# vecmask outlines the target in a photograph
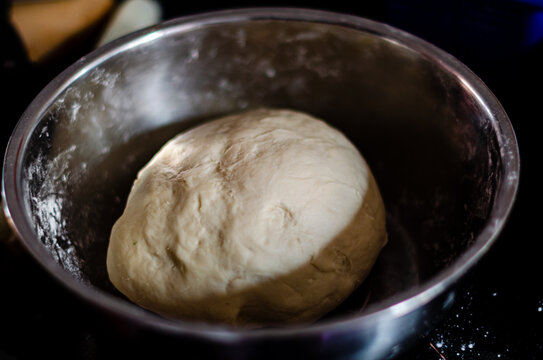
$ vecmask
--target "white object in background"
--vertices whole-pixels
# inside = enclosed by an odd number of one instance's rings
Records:
[[[132,32],[155,24],[160,22],[162,14],[161,7],[156,1],[150,0],[126,0],[121,4],[113,15],[102,36],[97,45],[100,46],[122,36]]]

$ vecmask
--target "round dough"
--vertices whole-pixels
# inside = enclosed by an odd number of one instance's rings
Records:
[[[370,170],[356,148],[339,132],[323,122],[303,113],[287,110],[258,109],[208,122],[170,140],[139,173],[129,196],[125,211],[113,227],[107,255],[107,267],[111,281],[127,297],[143,307],[169,317],[204,320],[240,325],[258,325],[314,321],[341,303],[366,277],[386,241],[384,205]]]

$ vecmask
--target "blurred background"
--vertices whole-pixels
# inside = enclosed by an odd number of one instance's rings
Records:
[[[272,2],[192,2],[140,0],[1,0],[1,60],[2,114],[0,118],[0,146],[2,154],[16,123],[24,110],[43,87],[64,69],[95,48],[119,36],[167,19],[214,10],[245,7],[282,6],[320,9],[356,15],[387,23],[416,35],[442,48],[464,63],[487,84],[501,102],[510,118],[518,138],[521,157],[521,181],[517,202],[506,228],[491,251],[463,282],[453,309],[434,330],[424,335],[413,349],[398,359],[543,359],[543,267],[541,259],[541,233],[538,227],[541,197],[540,181],[535,174],[540,155],[538,125],[543,119],[541,107],[543,100],[543,0],[397,0],[335,1],[323,4],[308,1]],[[0,223],[0,359],[55,358],[82,359],[100,359],[130,352],[130,344],[101,334],[86,306],[54,282],[30,258],[11,236],[2,217]]]

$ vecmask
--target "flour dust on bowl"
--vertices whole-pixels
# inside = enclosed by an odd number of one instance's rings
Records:
[[[3,190],[6,216],[31,254],[53,277],[129,331],[122,335],[134,339],[133,344],[160,343],[160,350],[172,347],[196,350],[199,357],[266,358],[303,354],[308,358],[354,357],[368,359],[390,358],[400,353],[430,327],[452,303],[455,283],[483,256],[500,232],[513,204],[518,184],[519,160],[514,132],[501,105],[483,83],[456,59],[422,40],[383,24],[353,16],[303,9],[239,9],[180,18],[134,33],[96,50],[57,76],[26,109],[13,134],[4,159]],[[137,307],[117,292],[108,279],[105,259],[111,227],[122,212],[136,172],[173,136],[210,118],[260,107],[295,109],[323,119],[346,135],[364,156],[372,170],[385,202],[389,240],[367,280],[340,306],[314,324],[247,330],[192,321],[171,321]]]

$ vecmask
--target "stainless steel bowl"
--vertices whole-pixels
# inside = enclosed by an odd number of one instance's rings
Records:
[[[196,350],[202,355],[242,358],[265,358],[303,353],[305,357],[382,359],[399,353],[436,322],[455,298],[454,285],[483,256],[499,234],[512,207],[518,185],[519,161],[514,131],[502,107],[486,86],[458,60],[424,41],[387,25],[353,16],[301,9],[244,9],[203,14],[173,20],[119,39],[87,55],[54,79],[29,106],[13,133],[4,161],[3,190],[6,216],[30,253],[53,277],[115,321],[141,344],[151,341]],[[164,142],[178,132],[211,117],[259,106],[294,108],[321,117],[344,132],[357,145],[372,167],[386,203],[390,241],[366,283],[333,313],[313,325],[250,331],[209,324],[166,320],[127,301],[108,281],[105,257],[110,228],[120,214],[136,172]]]

